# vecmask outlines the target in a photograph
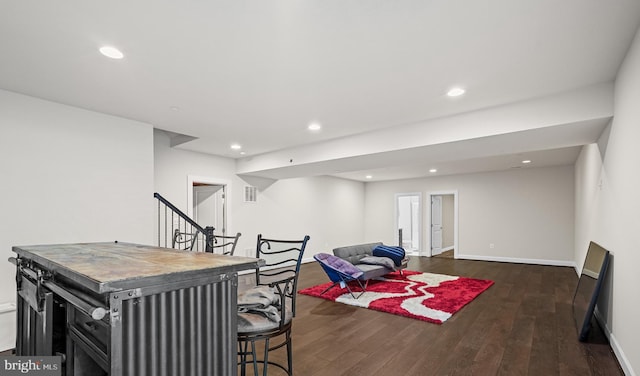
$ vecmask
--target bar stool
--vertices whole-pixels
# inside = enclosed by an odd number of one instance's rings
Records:
[[[241,368],[241,375],[245,375],[248,361],[253,364],[254,375],[258,375],[258,363],[262,363],[263,375],[267,376],[269,364],[278,367],[285,371],[289,376],[293,375],[291,331],[295,308],[297,289],[297,283],[301,262],[306,245],[310,237],[306,236],[301,240],[280,240],[263,238],[261,234],[257,238],[256,258],[261,258],[266,261],[265,265],[256,270],[256,286],[240,294],[238,298],[238,346],[239,364]],[[287,358],[287,366],[270,361],[268,352],[286,346]],[[256,348],[256,343],[264,340],[264,352],[263,359],[258,359]],[[277,338],[280,340],[274,340],[275,344],[270,341]]]

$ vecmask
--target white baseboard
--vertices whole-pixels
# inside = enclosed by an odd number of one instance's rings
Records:
[[[628,359],[619,344],[616,338],[600,313],[597,305],[594,311],[594,315],[596,319],[602,328],[605,334],[608,339],[612,349],[626,376],[635,376],[637,375],[634,371]]]
[[[450,247],[441,248],[439,253],[435,254],[433,254],[433,250],[430,251],[429,254],[425,254],[425,255],[420,254],[420,251],[418,251],[419,255],[418,253],[419,256],[431,257],[436,256],[448,251],[453,250],[454,250],[454,246],[450,246]],[[410,253],[409,255],[411,255]]]
[[[15,347],[16,323],[16,306],[14,302],[9,302],[0,304],[0,351],[4,351],[12,349]]]
[[[303,258],[301,262],[303,264],[317,261],[312,257],[308,258]]]
[[[501,257],[489,256],[471,255],[457,254],[455,259],[463,259],[481,261],[505,262],[510,263],[534,264],[536,265],[563,266],[576,268],[575,262],[571,261],[556,260],[534,259],[517,258]]]
[[[626,376],[636,376],[636,374],[632,368],[630,363],[621,348],[615,337],[612,333],[608,334],[610,344],[619,363],[623,370],[623,371]]]

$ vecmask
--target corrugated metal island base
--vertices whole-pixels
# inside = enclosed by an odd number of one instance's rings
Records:
[[[17,355],[63,355],[65,375],[157,376],[200,375],[237,375],[237,272],[258,267],[263,260],[120,243],[92,243],[85,244],[22,246],[12,247],[18,256],[14,261],[17,265]]]

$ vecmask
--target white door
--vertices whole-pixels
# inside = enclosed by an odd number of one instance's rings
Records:
[[[438,196],[431,196],[431,252],[432,256],[442,253],[442,196],[436,195]]]

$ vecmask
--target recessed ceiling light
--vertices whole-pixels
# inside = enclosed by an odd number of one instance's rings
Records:
[[[428,171],[431,173],[436,173],[437,171],[437,169],[433,168]]]
[[[465,90],[459,87],[457,87],[450,89],[447,93],[447,95],[450,97],[455,97],[463,95],[465,92]]]
[[[522,163],[524,164],[528,164],[532,162],[531,160],[523,160]]]
[[[374,177],[372,175],[368,175],[364,177],[367,179],[371,179]]]
[[[308,129],[311,131],[319,131],[322,127],[320,123],[316,122],[313,122],[308,125]]]
[[[241,151],[240,154],[240,155],[244,155],[247,153],[245,151]]]
[[[121,51],[114,47],[110,46],[104,46],[99,49],[99,50],[103,55],[113,59],[121,59],[125,56],[124,55]]]
[[[241,145],[237,144],[233,144],[229,147],[231,147],[231,149],[235,150],[239,150],[243,147]]]
[[[177,106],[172,106],[169,108],[173,111],[177,111],[176,112],[180,111],[180,108]]]

